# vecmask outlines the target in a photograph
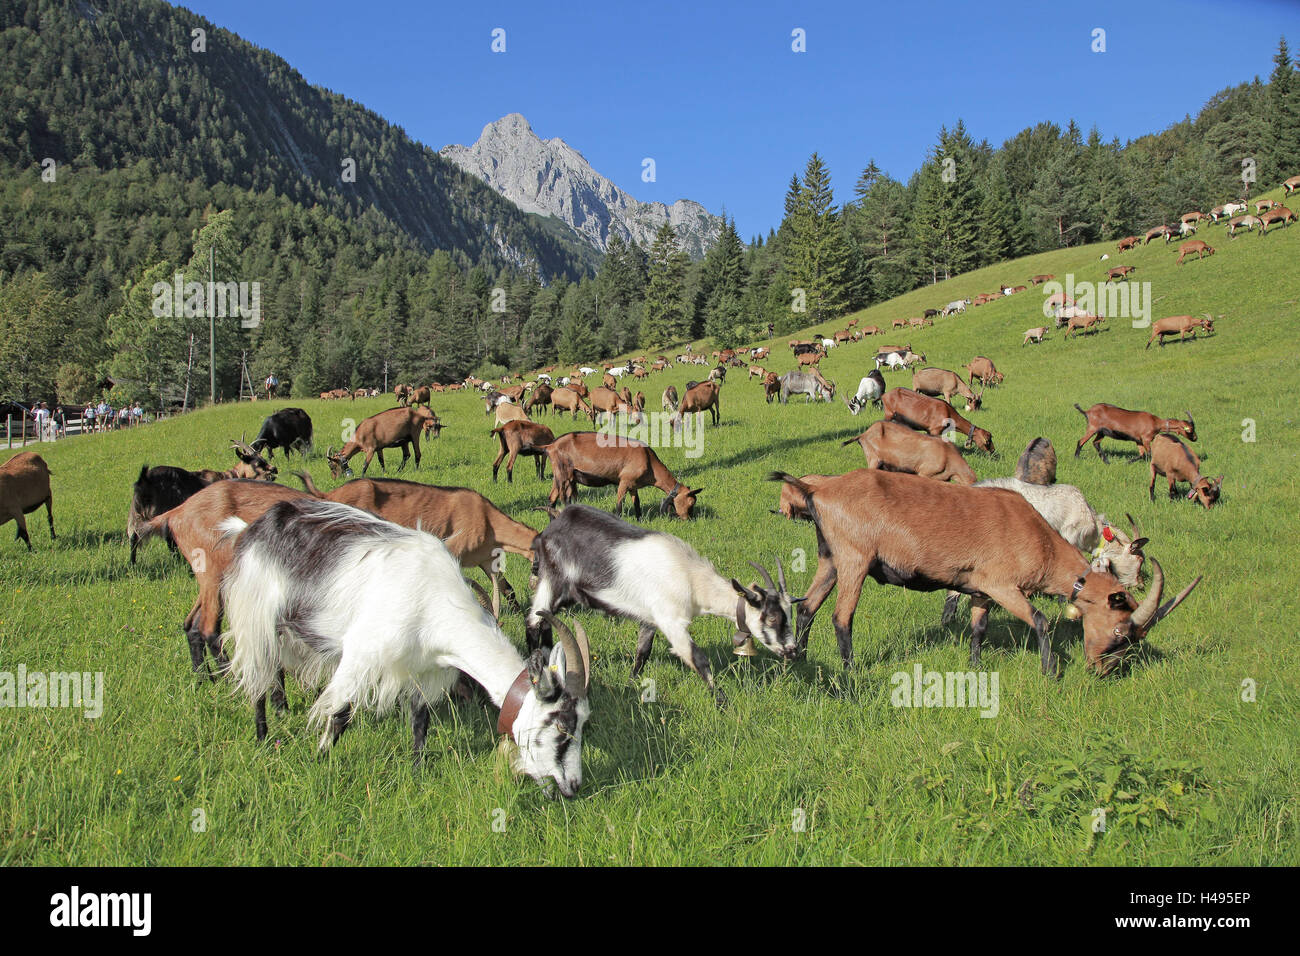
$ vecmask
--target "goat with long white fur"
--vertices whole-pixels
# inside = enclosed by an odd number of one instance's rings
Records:
[[[547,616],[562,607],[580,605],[637,621],[640,625],[632,675],[637,677],[648,658],[656,631],[664,633],[674,654],[701,676],[720,706],[726,699],[715,685],[706,656],[693,641],[688,629],[697,616],[712,615],[730,619],[735,625],[735,653],[751,657],[755,638],[781,659],[793,659],[797,649],[793,629],[795,599],[788,595],[779,558],[777,565],[779,585],[773,583],[767,571],[755,564],[768,586],[744,586],[719,574],[711,563],[678,537],[629,524],[599,509],[572,504],[558,514],[533,542],[537,583],[527,621],[527,639],[530,649],[547,643]]]
[[[545,787],[549,777],[561,795],[572,798],[581,784],[581,734],[588,715],[589,649],[580,626],[576,638],[559,621],[550,620],[560,640],[549,652],[533,651],[526,662],[468,589],[457,561],[437,537],[390,523],[362,510],[303,497],[279,502],[251,525],[236,517],[222,522],[221,531],[239,537],[222,587],[229,628],[223,639],[234,641],[230,672],[255,705],[258,740],[266,737],[265,697],[275,688],[282,666],[311,686],[330,676],[309,714],[311,723],[324,727],[319,750],[327,752],[345,730],[355,708],[363,705],[382,713],[403,696],[410,697],[416,764],[421,761],[432,704],[452,687],[460,670],[478,682],[501,710],[497,732],[509,735],[517,748],[513,766]]]

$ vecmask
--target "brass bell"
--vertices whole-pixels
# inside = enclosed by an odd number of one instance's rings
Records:
[[[749,657],[757,656],[757,653],[752,636],[747,634],[743,635],[739,631],[733,638],[733,642],[740,638],[744,638],[733,648],[733,652],[736,656]]]
[[[1066,612],[1066,617],[1070,620],[1074,621],[1079,620],[1082,616],[1082,612],[1076,604],[1071,603],[1067,605]]]

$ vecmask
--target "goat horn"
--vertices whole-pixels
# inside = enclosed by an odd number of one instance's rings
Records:
[[[1134,532],[1134,539],[1143,537],[1140,524],[1135,520],[1131,514],[1126,513],[1126,515]]]
[[[566,660],[566,689],[570,695],[579,698],[586,697],[589,689],[590,669],[590,649],[588,640],[582,625],[575,621],[577,636],[560,620],[547,611],[539,611],[540,615],[551,625],[555,636],[564,648]]]
[[[778,555],[776,558],[776,564],[778,571],[778,581],[781,594],[788,594],[782,566],[779,556]]]
[[[1163,591],[1164,577],[1162,569],[1158,561],[1150,558],[1152,580],[1147,594],[1137,609],[1132,612],[1132,625],[1137,630],[1139,637],[1143,635],[1156,623],[1160,600]]]
[[[748,563],[757,570],[762,576],[768,588],[774,590],[778,589],[776,585],[773,581],[768,571],[762,566],[753,562]]]

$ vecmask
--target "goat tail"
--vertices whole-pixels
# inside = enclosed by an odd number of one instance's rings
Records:
[[[294,477],[297,477],[309,494],[316,498],[324,499],[325,495],[316,487],[312,478],[304,469],[293,473]]]
[[[1074,407],[1082,414],[1086,417],[1088,413],[1083,409],[1076,403],[1074,403]]]
[[[224,519],[218,523],[216,530],[220,533],[219,540],[224,541],[228,539],[239,535],[248,527],[248,523],[241,518],[233,515]]]
[[[841,446],[845,446],[856,443],[859,441],[860,436],[853,436],[839,443]],[[770,480],[785,480],[774,478],[781,473],[773,472],[771,477],[769,476]]]
[[[228,630],[222,634],[222,643],[230,658],[228,668],[236,687],[245,693],[251,701],[256,701],[271,692],[278,684],[278,675],[283,665],[278,624],[285,594],[285,583],[279,573],[254,550],[232,564],[222,587]],[[240,519],[228,519],[220,524],[224,526]],[[233,654],[229,650],[233,640]]]

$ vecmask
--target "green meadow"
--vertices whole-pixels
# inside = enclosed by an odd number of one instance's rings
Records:
[[[997,716],[981,717],[978,708],[894,707],[894,674],[968,670],[968,618],[940,628],[941,597],[866,583],[855,621],[855,667],[842,670],[826,605],[817,617],[806,662],[733,656],[728,620],[703,618],[692,628],[730,702],[722,711],[661,639],[639,682],[629,676],[637,626],[582,610],[595,655],[581,797],[551,802],[530,780],[513,778],[497,748],[493,707],[443,703],[430,728],[426,768],[413,774],[405,715],[363,716],[324,761],[304,723],[311,692],[290,682],[290,713],[272,716],[269,743],[255,743],[251,707],[226,685],[195,680],[180,625],[196,594],[189,567],[155,540],[132,568],[123,530],[133,482],[142,463],[228,468],[228,439],[251,436],[272,409],[300,404],[314,419],[316,452],[306,465],[321,488],[335,486],[322,454],[354,422],[392,405],[390,400],[289,400],[213,407],[124,433],[77,437],[37,448],[52,469],[57,540],[51,542],[42,513],[28,516],[34,551],[0,535],[0,672],[103,672],[103,715],[90,720],[78,709],[0,707],[0,863],[44,865],[339,864],[916,864],[1293,865],[1300,861],[1300,745],[1295,617],[1300,528],[1297,358],[1300,228],[1228,239],[1222,226],[1199,231],[1218,254],[1175,266],[1177,244],[1153,243],[1119,255],[1113,242],[1038,255],[980,270],[813,329],[829,334],[853,318],[877,326],[1042,273],[1098,283],[1111,265],[1134,263],[1133,282],[1150,283],[1151,316],[1211,313],[1216,334],[1144,350],[1149,332],[1115,316],[1100,333],[1021,346],[1025,329],[1049,324],[1038,288],[911,330],[835,348],[821,366],[842,393],[855,389],[879,343],[912,344],[932,365],[959,371],[974,355],[990,356],[1007,378],[969,418],[992,432],[999,457],[967,454],[980,478],[1009,475],[1026,443],[1042,434],[1057,446],[1059,481],[1076,485],[1115,524],[1137,517],[1173,589],[1205,576],[1186,604],[1153,630],[1124,676],[1100,679],[1084,670],[1080,630],[1051,598],[1037,598],[1066,666],[1059,681],[1041,675],[1029,628],[999,609],[993,612],[981,669],[998,675]],[[658,454],[682,481],[703,489],[694,521],[658,517],[659,491],[644,489],[645,525],[684,537],[726,575],[753,580],[747,561],[784,562],[792,592],[804,591],[817,565],[813,527],[772,515],[779,495],[767,472],[838,473],[863,465],[857,445],[840,446],[875,420],[870,408],[853,418],[842,402],[766,404],[759,384],[733,368],[723,389],[721,426],[707,426],[701,455],[666,446]],[[1147,498],[1148,470],[1132,445],[1107,442],[1112,464],[1071,452],[1085,422],[1073,406],[1101,401],[1195,419],[1205,474],[1225,476],[1221,504],[1208,512],[1185,499]],[[540,530],[548,488],[522,460],[512,483],[490,481],[497,446],[480,397],[447,392],[432,403],[447,427],[399,477],[478,489],[508,513]],[[663,387],[703,376],[698,368],[676,367],[638,384],[656,410]],[[613,489],[581,489],[580,501],[612,509]],[[527,590],[527,564],[511,557],[506,570],[515,588]],[[792,368],[785,337],[773,343],[772,371]],[[523,616],[503,614],[503,628],[523,648]],[[554,415],[539,418],[558,432],[592,426]],[[911,373],[891,372],[887,384],[909,386]]]

